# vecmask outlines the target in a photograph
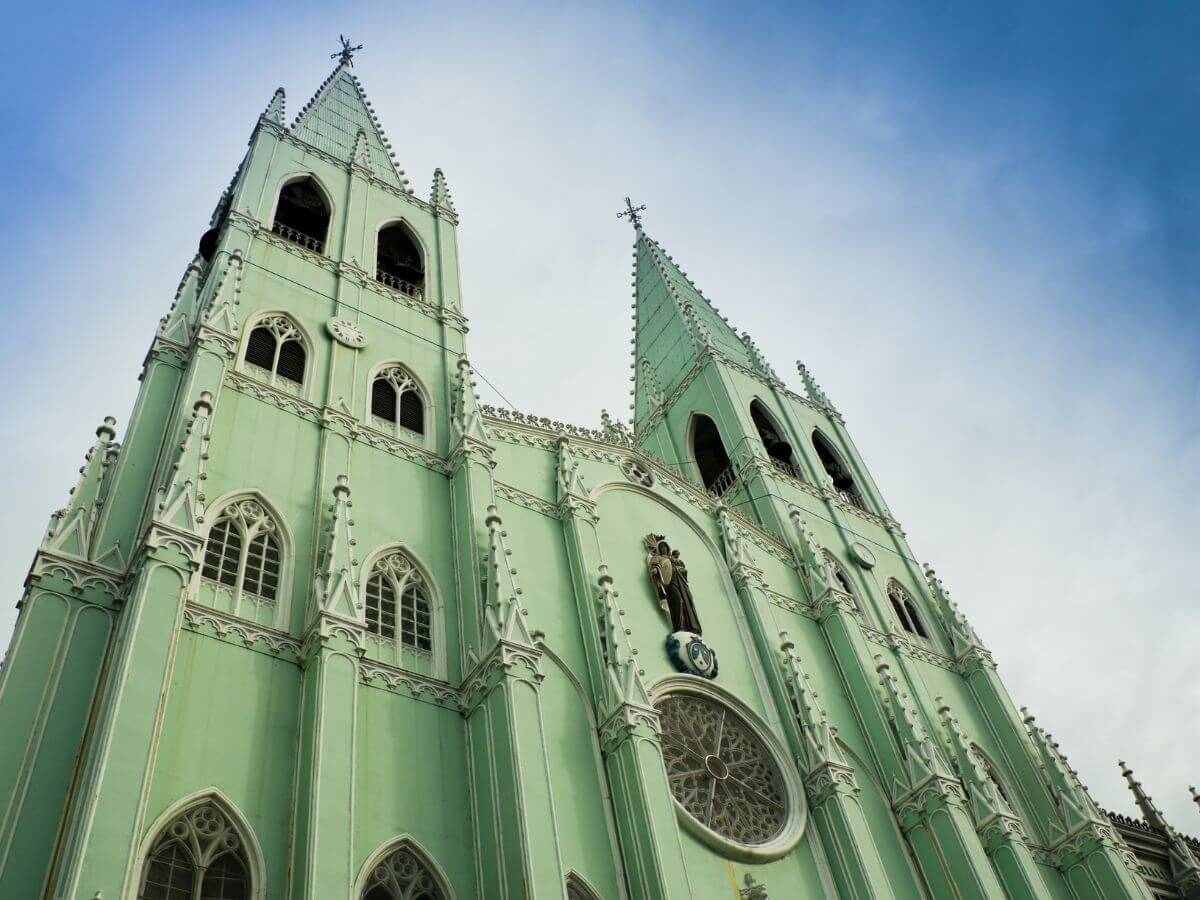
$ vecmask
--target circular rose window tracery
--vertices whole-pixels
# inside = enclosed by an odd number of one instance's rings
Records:
[[[737,712],[716,700],[690,693],[671,692],[656,702],[662,726],[662,752],[672,794],[680,806],[699,824],[719,837],[750,850],[777,843],[794,819],[785,778],[774,755],[750,725]]]

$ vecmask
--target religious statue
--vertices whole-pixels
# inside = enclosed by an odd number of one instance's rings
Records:
[[[677,551],[671,549],[662,535],[649,534],[645,539],[649,554],[647,563],[653,585],[661,606],[671,619],[672,631],[701,635],[702,631],[688,579],[686,566]]]

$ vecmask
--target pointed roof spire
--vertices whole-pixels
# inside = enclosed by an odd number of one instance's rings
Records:
[[[334,499],[329,508],[331,517],[314,586],[317,612],[330,613],[345,618],[359,621],[363,619],[359,597],[358,562],[354,554],[356,543],[352,535],[351,494],[347,475],[338,475],[332,491]]]
[[[395,163],[392,149],[358,79],[351,72],[353,48],[349,48],[350,57],[344,56],[345,52],[332,54],[341,61],[301,111],[291,127],[293,135],[316,148],[347,162],[354,161],[358,133],[362,130],[366,139],[366,151],[370,160],[370,169],[375,176],[411,194],[407,179]]]
[[[887,703],[891,709],[893,724],[908,764],[909,787],[914,788],[931,777],[950,777],[948,765],[942,753],[935,744],[913,710],[907,693],[902,690],[899,682],[882,656],[877,654],[874,658],[880,683],[885,690]]]
[[[1145,791],[1141,783],[1135,779],[1131,768],[1122,760],[1119,765],[1146,823],[1166,836],[1172,879],[1187,900],[1200,896],[1200,862],[1184,840],[1172,827]]]
[[[206,478],[206,462],[208,458],[209,428],[213,407],[213,396],[209,391],[202,391],[193,406],[193,412],[177,452],[176,460],[172,467],[169,483],[158,491],[156,520],[189,531],[197,532],[204,520],[205,498],[203,483]]]
[[[93,559],[95,528],[103,502],[104,476],[111,461],[116,419],[107,416],[96,431],[96,440],[86,455],[84,464],[80,469],[80,478],[70,494],[68,505],[54,514],[43,544],[44,548],[70,554],[83,559]]]
[[[429,202],[434,207],[443,209],[453,214],[457,215],[445,177],[441,167],[435,169]]]
[[[285,122],[285,92],[283,87],[278,87],[274,93],[273,97],[261,116],[268,121],[280,126],[283,126]]]
[[[981,765],[970,743],[942,697],[936,697],[935,701],[941,722],[948,735],[954,761],[963,782],[967,788],[973,817],[977,825],[982,825],[998,815],[1013,816],[1011,808],[1000,792],[997,785]]]
[[[1104,821],[1104,818],[1080,782],[1062,754],[1058,745],[1044,729],[1040,728],[1026,707],[1021,707],[1024,723],[1037,750],[1053,796],[1058,800],[1066,828],[1066,832],[1070,833],[1085,822]]]
[[[842,766],[849,765],[836,740],[836,729],[830,725],[826,712],[820,704],[818,696],[795,651],[795,644],[788,639],[787,632],[780,632],[783,672],[792,708],[804,738],[804,761],[806,770],[810,773],[822,765],[831,763]]]

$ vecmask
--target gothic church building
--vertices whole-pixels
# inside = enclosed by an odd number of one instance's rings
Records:
[[[1200,896],[1200,847],[1171,828],[1129,773],[1146,820],[1115,818],[1098,807],[1049,735],[1011,702],[988,650],[932,571],[919,565],[834,406],[802,366],[800,393],[787,387],[745,334],[738,334],[629,209],[633,225],[634,417],[593,430],[481,405],[474,390],[457,248],[458,217],[440,169],[425,200],[410,191],[346,53],[290,126],[281,89],[270,102],[148,349],[135,408],[118,443],[114,419],[101,424],[66,507],[55,513],[31,567],[0,680],[0,898],[10,900],[707,900],[713,898],[1110,900]]]

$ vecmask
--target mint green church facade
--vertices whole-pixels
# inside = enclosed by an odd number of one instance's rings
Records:
[[[92,900],[445,900],[765,898],[1094,900],[1200,896],[1200,849],[1168,825],[1132,778],[1146,821],[1117,818],[1098,808],[1047,732],[1012,704],[989,652],[932,571],[920,566],[833,405],[801,365],[802,392],[792,391],[647,232],[632,208],[633,420],[592,430],[480,405],[473,386],[456,238],[458,216],[440,169],[426,200],[409,190],[346,54],[289,128],[281,89],[267,107],[146,355],[137,403],[119,444],[112,419],[100,426],[67,506],[55,514],[30,570],[0,682],[0,898]]]

